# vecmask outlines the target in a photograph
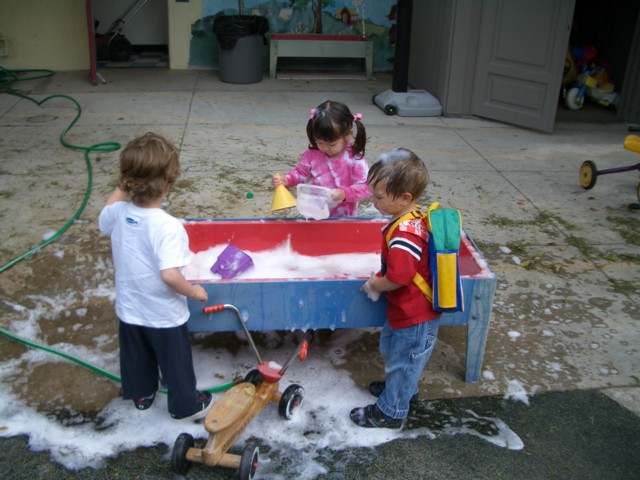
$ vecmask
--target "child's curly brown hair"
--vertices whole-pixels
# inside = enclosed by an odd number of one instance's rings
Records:
[[[134,204],[143,205],[153,200],[163,197],[175,183],[180,175],[179,152],[172,142],[158,134],[150,132],[133,140],[125,147],[120,156],[120,189],[129,194]]]

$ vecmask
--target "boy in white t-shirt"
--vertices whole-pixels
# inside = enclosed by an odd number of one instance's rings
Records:
[[[111,237],[112,251],[115,270],[116,314],[119,320],[120,361],[123,399],[133,399],[136,409],[145,410],[152,406],[160,381],[160,374],[168,390],[168,410],[173,418],[194,420],[204,417],[212,402],[212,393],[197,391],[187,321],[189,317],[186,297],[205,303],[208,296],[202,285],[192,285],[184,278],[183,269],[191,261],[187,234],[181,222],[164,211],[161,204],[180,175],[179,152],[171,142],[157,134],[148,133],[128,143],[120,156],[120,184],[108,198],[99,216],[99,228],[102,233]]]

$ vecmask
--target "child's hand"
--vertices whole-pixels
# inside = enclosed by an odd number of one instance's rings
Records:
[[[378,300],[380,296],[380,292],[373,290],[373,286],[374,282],[377,277],[375,273],[371,273],[371,277],[362,286],[360,290],[365,292],[368,298],[374,302]]]
[[[371,290],[371,287],[377,276],[374,272],[370,272],[370,278],[368,279],[366,283],[361,286],[360,291],[367,292],[365,291]]]
[[[191,298],[196,301],[199,301],[203,303],[207,301],[208,299],[208,294],[204,288],[200,285],[192,285],[193,288]]]
[[[281,185],[287,186],[288,182],[286,177],[284,177],[279,174],[273,174],[272,179],[273,187],[276,188]]]
[[[331,193],[331,197],[332,201],[337,202],[342,202],[345,198],[346,197],[345,193],[343,189],[333,189]]]

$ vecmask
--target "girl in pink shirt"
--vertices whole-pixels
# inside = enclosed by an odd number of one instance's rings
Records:
[[[308,183],[333,189],[332,200],[339,203],[329,211],[331,217],[356,216],[358,202],[369,197],[370,193],[367,183],[368,165],[364,157],[366,140],[366,130],[361,120],[362,114],[353,115],[346,105],[333,101],[326,101],[311,111],[307,127],[309,143],[308,149],[302,154],[296,167],[286,174],[275,174],[272,178],[273,186],[277,187],[282,184],[289,188],[302,183]],[[356,135],[352,136],[354,123],[356,127]]]

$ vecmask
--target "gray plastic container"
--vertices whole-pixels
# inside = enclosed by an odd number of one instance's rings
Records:
[[[262,35],[256,34],[238,38],[234,47],[230,49],[219,48],[219,77],[222,82],[240,84],[255,83],[260,82],[263,78],[264,43]]]
[[[261,81],[263,77],[264,49],[267,42],[265,35],[269,28],[269,24],[267,18],[261,16],[239,15],[221,15],[214,20],[213,29],[219,41],[219,70],[220,80],[227,83],[256,83]]]

